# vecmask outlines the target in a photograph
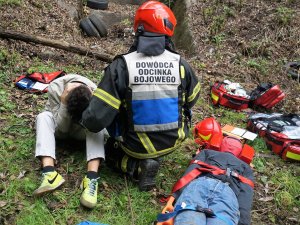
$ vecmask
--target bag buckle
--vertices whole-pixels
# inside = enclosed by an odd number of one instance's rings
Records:
[[[214,212],[212,212],[214,211],[208,208],[204,208],[200,206],[197,206],[196,209],[196,211],[204,213],[207,217],[215,217],[216,216]]]
[[[239,177],[239,174],[235,171],[233,171],[229,168],[227,168],[226,171],[226,176],[229,176],[227,177],[231,176],[237,178]]]

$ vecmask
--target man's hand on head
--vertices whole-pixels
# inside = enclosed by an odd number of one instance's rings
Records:
[[[67,98],[70,92],[75,88],[83,84],[79,83],[73,82],[75,83],[68,83],[65,88],[61,96],[61,103],[65,105],[67,104]]]

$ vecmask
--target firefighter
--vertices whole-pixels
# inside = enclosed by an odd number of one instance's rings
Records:
[[[111,136],[105,146],[106,162],[115,166],[139,181],[139,190],[144,191],[152,189],[155,185],[155,178],[160,165],[161,157],[175,150],[186,137],[189,131],[189,124],[191,108],[197,100],[199,95],[200,85],[191,67],[179,54],[174,51],[174,46],[171,40],[176,24],[176,19],[172,11],[165,5],[157,1],[147,1],[139,7],[135,15],[134,28],[136,35],[135,40],[128,53],[117,56],[105,70],[104,76],[95,91],[88,107],[83,113],[81,122],[84,127],[93,132],[97,132],[106,127]]]

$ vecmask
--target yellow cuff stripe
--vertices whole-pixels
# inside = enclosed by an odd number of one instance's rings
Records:
[[[180,66],[180,71],[181,79],[184,79],[185,77],[185,70],[184,66]]]
[[[156,149],[154,147],[151,141],[147,135],[148,134],[142,133],[137,133],[138,136],[144,147],[150,155],[151,154],[152,154],[156,153]]]
[[[192,102],[195,98],[198,93],[199,93],[200,89],[200,84],[198,81],[198,83],[195,87],[191,96],[188,97],[188,102]]]
[[[121,169],[125,174],[127,171],[127,164],[129,157],[126,155],[124,155],[123,159],[122,157],[121,165]]]
[[[182,123],[182,127],[178,129],[178,138],[175,143],[174,147],[175,147],[181,144],[181,143],[185,138],[184,127],[185,125],[183,121]]]
[[[98,97],[100,99],[105,102],[109,105],[118,110],[121,104],[121,101],[116,98],[108,93],[101,89],[97,88],[94,93],[94,96]]]

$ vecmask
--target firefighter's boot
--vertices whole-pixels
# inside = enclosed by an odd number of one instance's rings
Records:
[[[140,165],[139,182],[139,187],[140,191],[148,191],[155,187],[155,178],[157,174],[159,169],[160,163],[158,160],[152,159],[146,159],[140,161]]]

